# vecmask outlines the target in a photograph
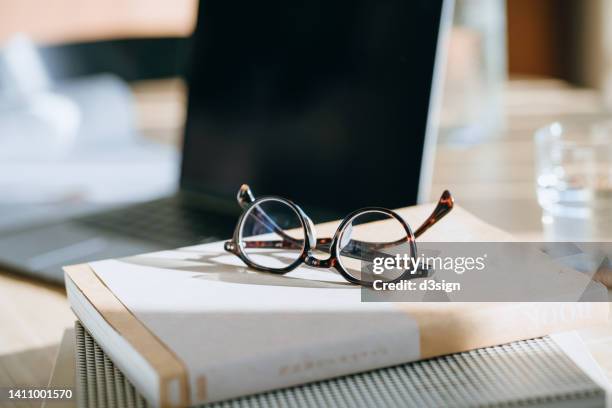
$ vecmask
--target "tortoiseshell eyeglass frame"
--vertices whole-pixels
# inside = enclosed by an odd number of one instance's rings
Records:
[[[449,191],[445,190],[441,196],[434,210],[414,233],[411,228],[400,215],[389,209],[381,207],[366,207],[352,212],[342,220],[333,237],[316,238],[313,223],[300,207],[287,199],[274,196],[267,196],[256,199],[248,185],[244,184],[240,188],[237,197],[238,203],[244,210],[237,223],[232,239],[224,244],[225,250],[239,257],[247,266],[256,270],[278,274],[286,274],[303,263],[312,267],[336,269],[348,282],[364,286],[372,286],[373,282],[357,279],[345,270],[338,258],[340,238],[345,229],[354,219],[363,214],[372,212],[386,215],[397,220],[405,230],[406,237],[397,241],[388,243],[374,243],[352,240],[340,250],[342,255],[368,261],[363,255],[388,255],[378,250],[407,243],[412,258],[417,252],[415,240],[452,210],[455,201]],[[268,201],[278,201],[290,207],[297,215],[305,234],[304,240],[293,238],[274,222],[258,205]],[[301,249],[300,256],[292,263],[282,268],[273,268],[255,263],[244,253],[244,248],[258,248]],[[273,232],[283,239],[278,240],[256,241],[245,241],[241,239],[241,233],[244,221],[251,212],[256,212],[255,217],[272,228]],[[412,270],[406,270],[400,277],[388,282],[394,282],[424,275],[415,275]],[[329,254],[328,259],[318,259],[311,254],[315,249]],[[354,256],[357,252],[362,256]]]

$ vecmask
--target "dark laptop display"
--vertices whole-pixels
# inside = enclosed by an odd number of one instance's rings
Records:
[[[329,209],[340,215],[362,206],[383,205],[392,208],[415,204],[424,145],[442,6],[442,0],[419,0],[295,1],[264,0],[251,2],[221,1],[202,1],[194,44],[187,125],[184,147],[181,188],[232,197],[241,183],[249,183],[257,194],[283,195],[306,207]]]
[[[277,0],[237,1],[203,0],[200,5],[198,24],[193,39],[188,111],[184,143],[180,191],[173,196],[84,216],[43,222],[0,232],[0,265],[62,283],[62,265],[119,257],[225,239],[231,235],[240,211],[234,197],[241,183],[249,183],[256,195],[272,194],[287,197],[302,205],[315,222],[340,217],[359,207],[379,205],[393,208],[414,204],[424,185],[432,161],[430,145],[435,131],[430,113],[435,95],[435,67],[438,37],[449,24],[449,0],[428,0],[281,1]]]

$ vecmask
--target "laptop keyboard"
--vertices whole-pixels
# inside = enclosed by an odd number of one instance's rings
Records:
[[[184,199],[178,196],[174,196],[90,215],[78,218],[77,222],[93,228],[100,229],[146,241],[158,243],[169,248],[184,246],[216,241],[229,238],[232,234],[237,220],[236,216],[216,212],[211,209],[186,203]]]

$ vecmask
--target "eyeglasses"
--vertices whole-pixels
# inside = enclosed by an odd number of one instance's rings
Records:
[[[232,240],[225,242],[225,250],[236,255],[248,266],[256,270],[285,275],[303,263],[311,267],[336,269],[348,282],[370,287],[375,280],[393,282],[423,276],[413,268],[393,267],[384,270],[384,274],[374,272],[372,265],[376,258],[403,257],[415,258],[417,253],[416,239],[452,210],[454,201],[449,191],[444,191],[432,213],[414,233],[409,225],[394,211],[380,207],[369,207],[356,210],[345,217],[332,237],[316,238],[313,223],[300,207],[289,200],[273,196],[255,198],[248,185],[242,185],[237,195],[238,202],[244,210],[238,221]],[[319,258],[314,256],[315,251],[325,252],[327,256]],[[363,228],[367,223],[369,228]]]

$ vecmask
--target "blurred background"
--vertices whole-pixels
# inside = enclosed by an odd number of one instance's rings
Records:
[[[154,198],[176,190],[179,157],[177,148],[185,113],[185,89],[181,79],[188,54],[188,38],[194,27],[197,2],[190,0],[168,1],[82,1],[62,0],[49,2],[5,0],[0,5],[0,144],[0,229],[22,223],[24,216],[34,223],[37,217],[48,219],[49,215],[92,211],[105,206]]]
[[[111,204],[143,200],[164,195],[176,188],[180,158],[178,154],[185,117],[186,86],[183,79],[189,55],[189,37],[194,27],[198,4],[197,0],[56,0],[44,2],[33,0],[2,0],[0,7],[0,209],[0,228],[18,221],[22,215],[33,219],[32,207],[46,217],[51,213],[87,211]],[[460,204],[490,222],[519,235],[538,238],[546,226],[537,197],[538,158],[532,141],[535,130],[551,122],[586,117],[605,119],[612,104],[612,28],[604,22],[612,20],[612,0],[457,0],[450,42],[432,197],[444,188],[452,189]]]

